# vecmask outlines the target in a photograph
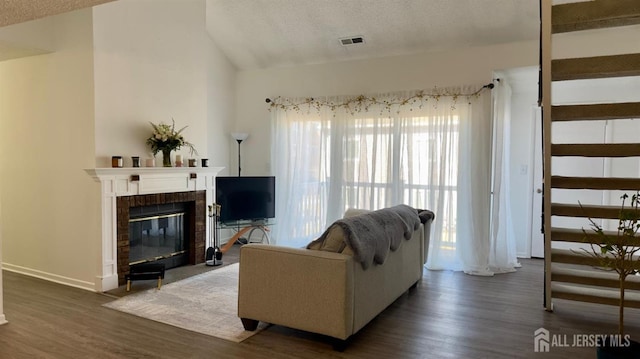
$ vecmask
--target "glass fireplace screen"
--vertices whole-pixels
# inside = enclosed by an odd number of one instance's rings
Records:
[[[168,214],[129,219],[129,230],[130,248],[129,259],[130,265],[148,261],[152,261],[170,257],[184,253],[186,249],[184,224],[185,216],[185,212]]]

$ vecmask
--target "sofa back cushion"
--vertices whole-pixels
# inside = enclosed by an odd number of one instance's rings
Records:
[[[346,246],[346,242],[344,241],[345,235],[344,229],[339,226],[333,225],[329,227],[329,228],[323,241],[315,241],[310,243],[307,247],[308,249],[328,251],[331,252],[340,253],[344,250]]]

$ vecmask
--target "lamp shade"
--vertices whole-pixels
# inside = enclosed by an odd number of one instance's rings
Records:
[[[248,133],[244,133],[234,132],[235,133],[231,133],[232,137],[237,141],[242,141],[248,138],[249,134]]]

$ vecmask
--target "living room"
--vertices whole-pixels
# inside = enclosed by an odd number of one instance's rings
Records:
[[[324,63],[244,69],[233,63],[210,37],[207,19],[215,9],[212,1],[160,1],[120,0],[0,29],[0,42],[15,46],[15,53],[31,56],[6,59],[0,65],[2,102],[0,106],[2,170],[0,190],[2,210],[1,262],[4,269],[91,291],[97,291],[104,274],[102,236],[100,185],[84,170],[111,166],[111,156],[147,158],[149,150],[144,141],[151,131],[149,123],[175,121],[178,127],[188,126],[183,134],[214,167],[224,167],[221,175],[236,175],[237,144],[229,134],[236,131],[249,133],[249,139],[242,144],[242,170],[244,175],[266,175],[270,173],[271,126],[266,98],[370,94],[468,84],[490,84],[497,70],[537,66],[539,46],[537,28],[516,42],[481,43],[393,56]],[[529,16],[535,24],[538,15],[536,1]],[[0,323],[4,317],[0,289]],[[518,196],[530,196],[521,187]],[[223,346],[224,350],[233,353],[234,347]],[[515,157],[514,164],[526,161]]]

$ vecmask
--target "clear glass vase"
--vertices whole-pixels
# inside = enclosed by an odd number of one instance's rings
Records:
[[[172,167],[171,158],[171,150],[162,150],[163,158],[163,167]]]

